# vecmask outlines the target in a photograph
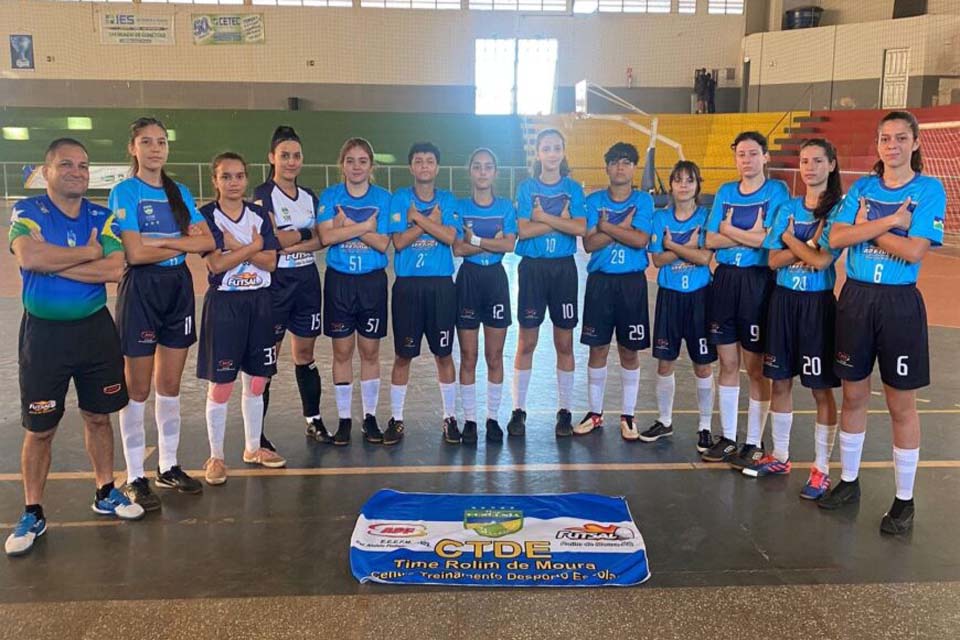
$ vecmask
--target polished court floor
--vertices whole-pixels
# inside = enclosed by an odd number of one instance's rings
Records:
[[[164,509],[135,524],[101,520],[90,510],[92,483],[76,409],[68,411],[54,444],[54,462],[44,506],[51,527],[30,556],[0,561],[0,637],[263,638],[435,638],[621,636],[660,638],[728,638],[759,634],[788,638],[952,638],[960,636],[960,558],[955,533],[960,527],[960,317],[951,296],[960,282],[960,260],[946,253],[925,264],[922,287],[929,306],[933,385],[919,393],[923,440],[917,487],[917,525],[908,538],[881,537],[878,522],[894,496],[889,423],[880,395],[873,399],[862,473],[863,500],[857,509],[829,514],[798,498],[813,452],[811,397],[797,389],[791,476],[752,481],[720,465],[702,465],[695,449],[696,409],[692,370],[683,359],[677,368],[676,436],[652,445],[624,443],[615,424],[596,434],[557,442],[553,434],[555,360],[546,331],[536,355],[526,440],[470,448],[441,442],[439,395],[432,358],[416,360],[407,399],[407,437],[400,446],[387,448],[361,442],[357,423],[351,447],[335,448],[306,440],[288,352],[273,385],[267,431],[289,461],[287,470],[261,470],[241,463],[242,431],[238,400],[231,403],[227,434],[229,482],[198,497],[164,493]],[[583,491],[625,496],[646,543],[653,577],[639,588],[579,590],[478,590],[360,585],[349,575],[348,541],[360,505],[382,487],[411,491],[482,493],[542,493]],[[0,393],[0,520],[4,537],[23,507],[18,469],[21,434],[15,373],[20,284],[8,255],[0,263],[7,277],[0,290],[0,358],[9,380]],[[185,469],[198,470],[208,454],[203,412],[204,385],[193,377],[194,351],[184,377],[181,461]],[[644,357],[637,417],[642,428],[655,419],[654,361]],[[575,420],[586,408],[586,348],[577,345]],[[381,423],[389,417],[388,383],[393,342],[382,343]],[[619,369],[612,356],[605,407],[612,418],[619,414]],[[501,423],[509,418],[514,327],[507,336],[508,365]],[[321,338],[316,352],[326,391],[331,389],[329,343]],[[328,425],[336,422],[332,393],[325,393],[322,406]],[[480,364],[478,392],[483,416],[485,375]],[[147,469],[156,464],[156,451],[150,448]],[[148,420],[148,446],[156,439]],[[836,452],[832,475],[840,475]]]

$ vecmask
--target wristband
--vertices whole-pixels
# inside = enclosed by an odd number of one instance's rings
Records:
[[[310,240],[312,237],[312,232],[310,228],[303,228],[298,230],[300,235],[300,241],[303,242]]]
[[[475,235],[472,235],[470,240],[470,244],[473,246],[480,248],[481,246],[481,240],[482,240],[479,236]]]

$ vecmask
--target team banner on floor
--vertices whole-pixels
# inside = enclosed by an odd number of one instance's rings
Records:
[[[251,44],[262,44],[265,40],[263,14],[192,14],[192,20],[194,45]]]
[[[644,542],[623,498],[586,494],[533,495],[482,495],[416,494],[383,489],[372,496],[362,508],[351,539],[350,559],[353,576],[361,582],[506,587],[550,586],[565,587],[627,586],[642,583],[650,577]]]

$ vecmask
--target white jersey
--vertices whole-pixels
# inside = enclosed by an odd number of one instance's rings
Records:
[[[263,250],[274,250],[278,248],[278,243],[271,223],[258,205],[245,202],[243,212],[238,220],[233,220],[220,209],[217,202],[211,202],[200,209],[216,242],[216,247],[225,253],[229,251],[225,245],[224,233],[228,233],[241,243],[251,243],[254,228],[263,237]],[[245,261],[221,274],[210,273],[208,278],[210,285],[220,291],[249,291],[269,287],[271,283],[271,273],[255,265],[249,261]]]
[[[308,189],[298,186],[296,198],[292,198],[270,179],[255,189],[255,199],[265,212],[272,215],[278,230],[290,230],[313,229],[316,224],[316,195]],[[289,254],[280,253],[278,257],[278,268],[294,268],[316,264],[314,252],[297,252]]]

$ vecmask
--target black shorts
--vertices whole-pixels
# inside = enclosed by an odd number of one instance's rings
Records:
[[[709,295],[709,285],[693,291],[683,292],[660,287],[658,291],[656,303],[653,344],[653,356],[659,360],[674,361],[679,358],[681,342],[685,342],[688,355],[695,364],[706,365],[717,360],[716,347],[709,342],[706,319]]]
[[[395,351],[396,355],[406,358],[414,358],[420,354],[422,338],[426,336],[431,353],[439,357],[449,356],[452,352],[453,333],[456,321],[457,301],[456,289],[452,278],[448,276],[431,277],[397,277],[393,285],[391,306]]]
[[[351,336],[355,331],[365,338],[380,339],[387,335],[387,276],[383,269],[360,275],[348,275],[328,267],[325,272],[324,287],[324,335],[333,338],[342,338]]]
[[[319,273],[315,265],[309,265],[300,267],[278,268],[273,272],[269,289],[272,296],[273,312],[273,328],[276,342],[281,342],[287,330],[299,337],[317,337],[322,333],[321,314],[322,295]]]
[[[578,275],[576,263],[572,256],[561,258],[538,258],[522,257],[518,267],[519,290],[518,299],[518,322],[522,328],[538,328],[545,318],[545,312],[548,307],[551,321],[555,327],[563,329],[573,329],[578,323]]]
[[[584,315],[580,343],[591,346],[605,346],[610,344],[615,330],[618,345],[634,351],[645,349],[650,346],[649,317],[646,275],[642,272],[612,274],[593,272],[588,275],[584,303]]]
[[[769,297],[775,283],[774,273],[767,266],[739,267],[721,264],[716,268],[711,286],[708,316],[708,326],[710,341],[716,345],[739,343],[747,351],[761,354],[764,350],[763,331],[765,325]]]
[[[217,383],[233,382],[241,370],[251,376],[270,377],[276,373],[277,350],[272,327],[272,299],[268,289],[234,292],[210,289],[206,293],[203,304],[196,377]]]
[[[836,313],[836,302],[832,290],[813,292],[794,291],[777,285],[771,295],[765,335],[764,376],[773,380],[790,379],[798,375],[803,386],[812,389],[834,388],[841,385],[833,370],[834,345]]]
[[[65,321],[45,320],[25,312],[20,325],[18,358],[22,425],[31,432],[44,432],[55,428],[63,416],[65,399],[70,379],[73,379],[80,409],[94,414],[108,414],[118,411],[128,404],[128,394],[124,378],[124,365],[118,333],[108,310],[103,308],[90,316],[79,320]]]
[[[116,307],[116,324],[120,335],[122,354],[132,357],[153,356],[158,344],[170,348],[187,348],[196,342],[195,313],[195,299],[190,271],[185,263],[174,267],[164,267],[153,265],[130,266],[125,272],[119,286]]]
[[[874,361],[878,360],[883,383],[897,389],[912,390],[930,385],[927,318],[923,298],[915,285],[881,285],[848,279],[844,285],[837,306],[835,372],[842,380],[858,381],[868,377],[873,369]]]
[[[456,278],[457,315],[456,326],[461,329],[477,330],[482,322],[484,326],[496,328],[508,328],[512,322],[509,285],[504,267],[499,263],[484,266],[465,261],[461,265]]]

